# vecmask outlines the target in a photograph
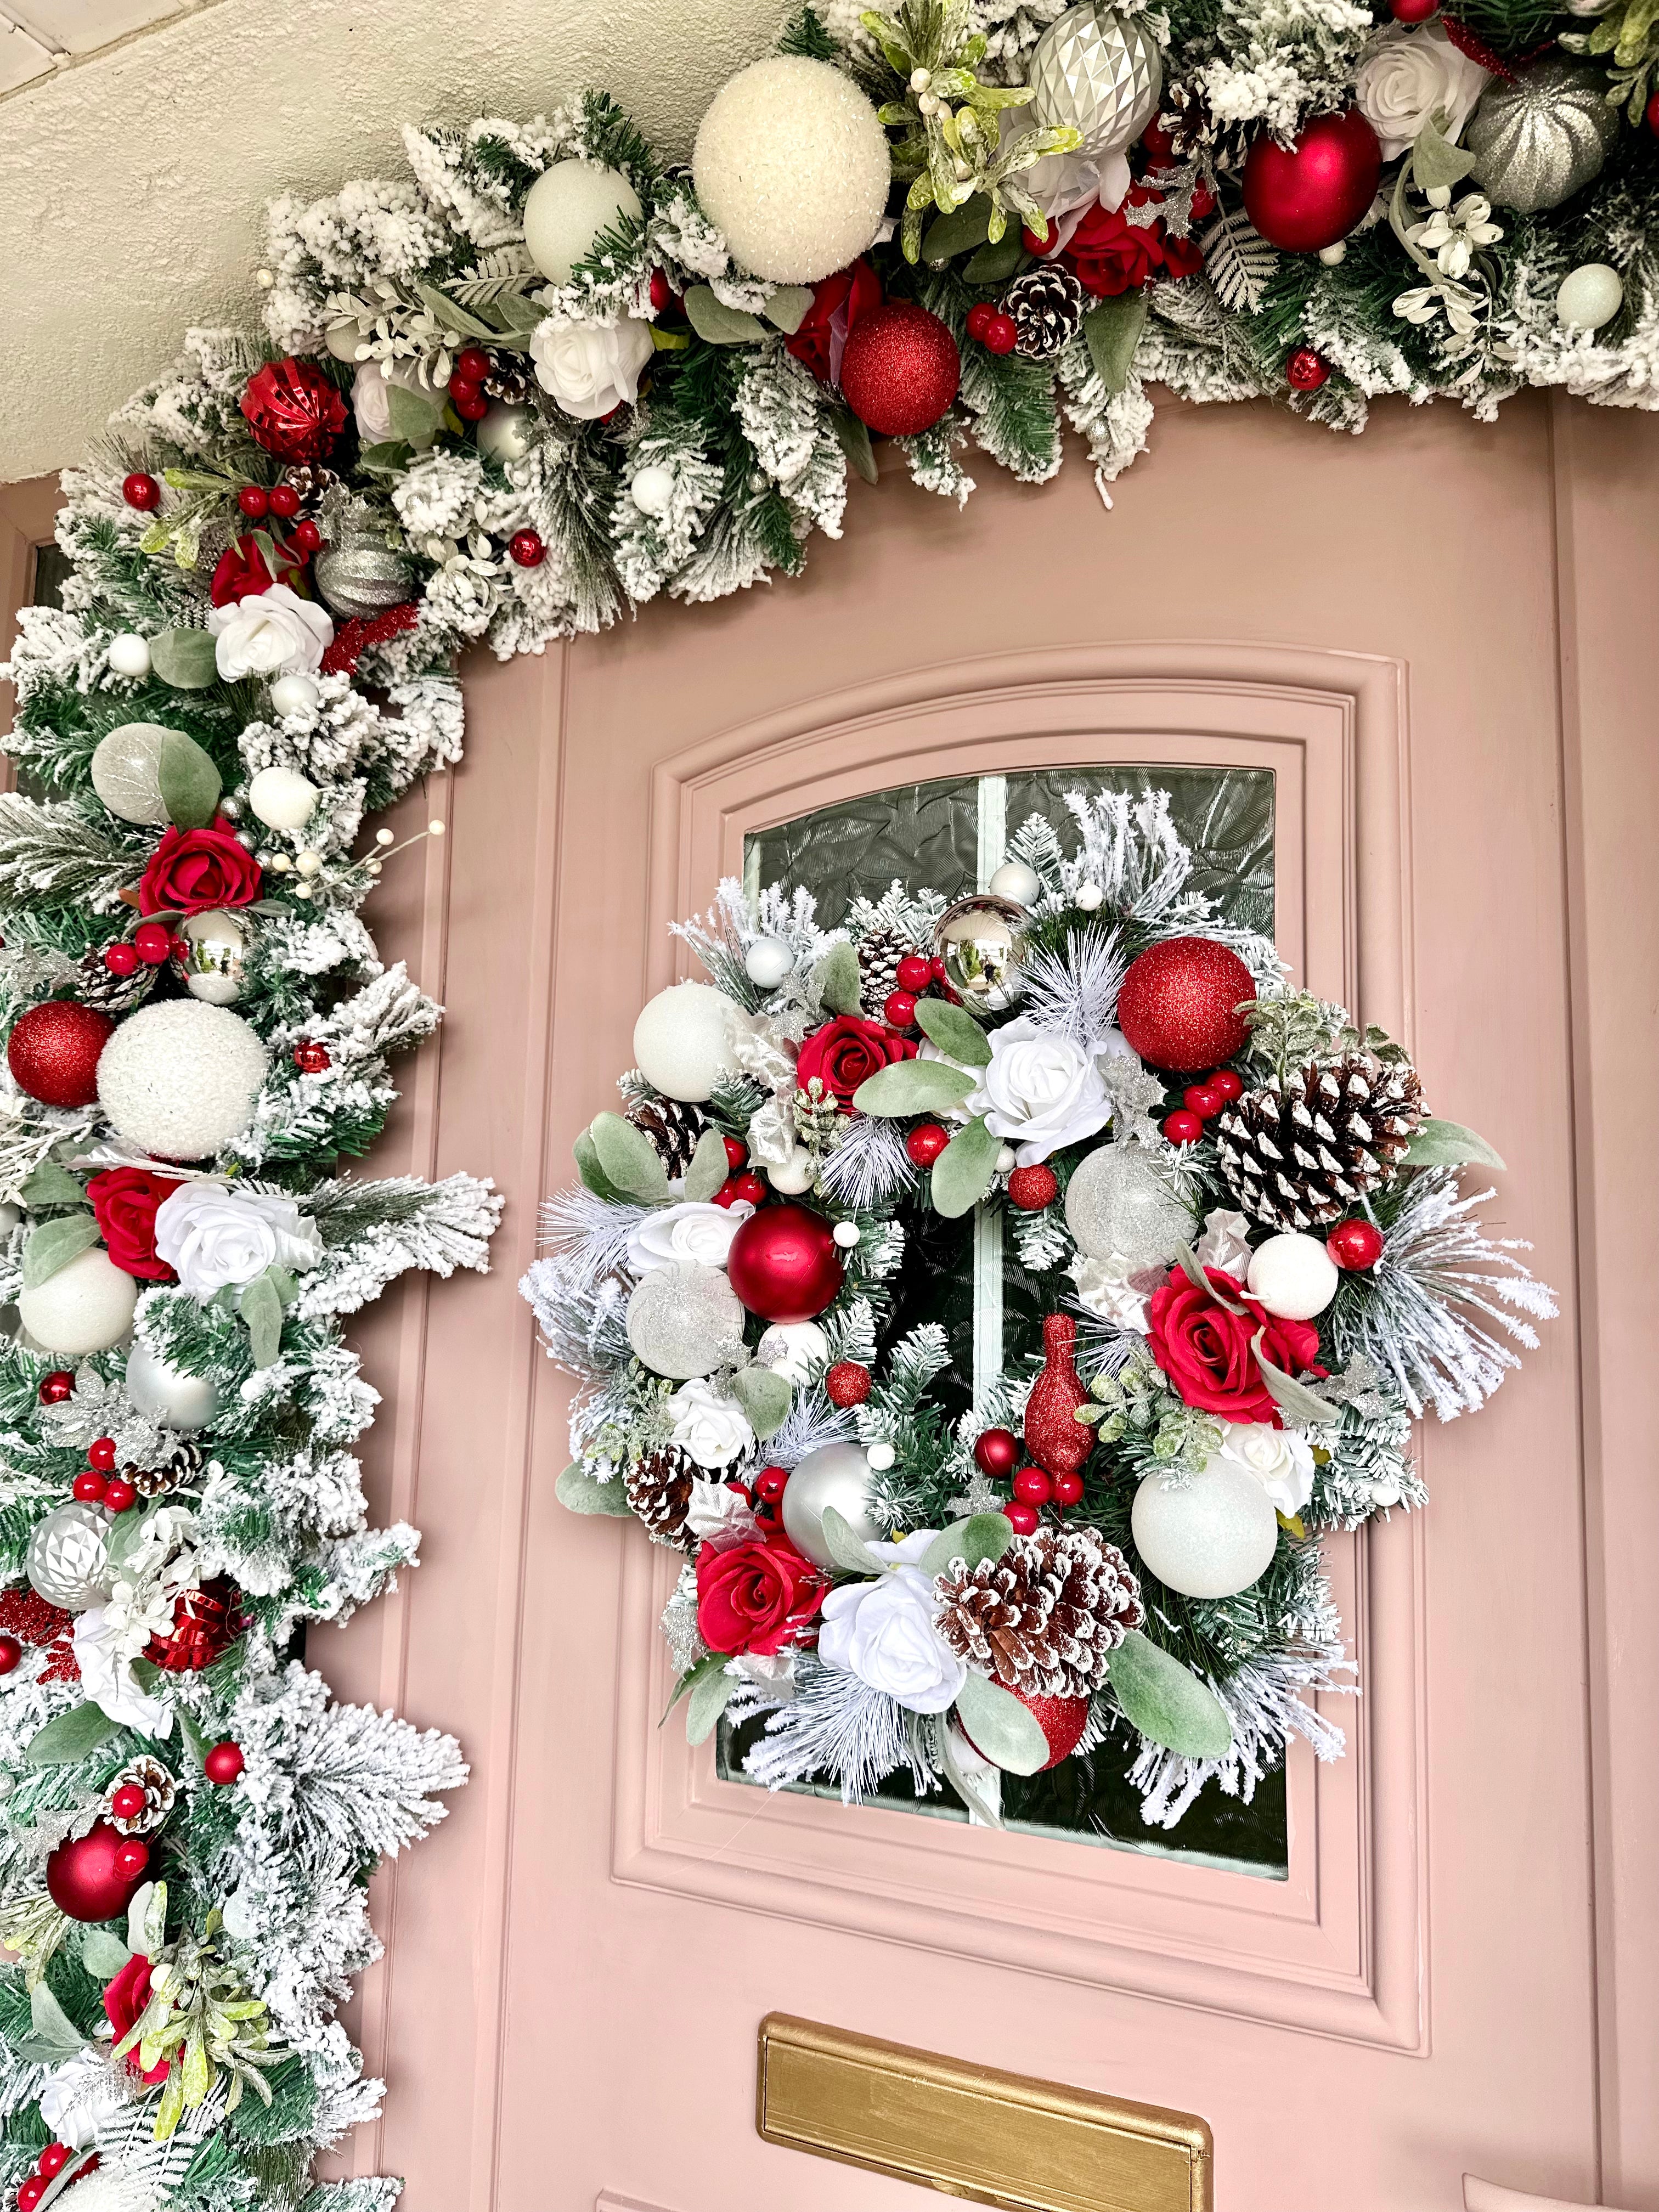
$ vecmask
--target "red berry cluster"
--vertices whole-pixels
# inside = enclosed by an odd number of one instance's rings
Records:
[[[745,1142],[728,1134],[723,1138],[729,1172],[725,1181],[713,1194],[713,1202],[725,1208],[740,1201],[759,1206],[768,1196],[769,1187],[762,1176],[747,1167],[749,1154]]]
[[[1017,343],[1018,332],[1014,319],[1005,311],[988,301],[981,301],[970,307],[965,319],[967,335],[994,355],[1003,356],[1012,352]]]
[[[981,1470],[995,1480],[1012,1479],[1012,1498],[1001,1510],[1018,1534],[1031,1534],[1039,1525],[1039,1507],[1049,1504],[1060,1510],[1081,1501],[1085,1486],[1081,1476],[1073,1472],[1053,1476],[1036,1465],[1019,1466],[1020,1443],[1011,1430],[997,1427],[983,1431],[974,1445],[974,1457]]]
[[[18,2187],[15,2202],[19,2212],[33,2212],[50,2185],[77,2154],[70,2144],[54,2140],[41,2151],[33,2172]],[[86,2160],[76,2179],[82,2179],[98,2167],[100,2160],[95,2153]]]
[[[162,924],[152,921],[141,924],[129,939],[118,940],[105,948],[102,957],[106,971],[121,980],[133,975],[140,963],[157,968],[165,963],[173,952],[184,951],[184,942]]]
[[[242,515],[256,524],[270,517],[292,523],[300,513],[302,500],[297,488],[283,481],[270,489],[253,483],[240,487],[236,501]],[[319,527],[313,519],[307,518],[295,523],[282,550],[307,558],[319,550],[324,542]]]
[[[481,387],[492,371],[490,357],[481,347],[466,347],[458,355],[448,381],[447,397],[456,413],[465,422],[480,421],[488,410],[489,401]]]
[[[775,1464],[761,1468],[750,1483],[750,1499],[757,1520],[765,1526],[775,1526],[780,1517],[782,1498],[789,1479],[789,1471]]]
[[[1182,1146],[1197,1141],[1202,1135],[1204,1124],[1223,1110],[1225,1106],[1242,1094],[1243,1085],[1241,1079],[1231,1068],[1223,1068],[1185,1089],[1182,1106],[1169,1114],[1162,1123],[1163,1133],[1171,1143]]]
[[[116,1448],[113,1439],[105,1437],[94,1439],[88,1449],[88,1466],[76,1476],[72,1486],[72,1497],[82,1502],[99,1505],[117,1515],[129,1510],[137,1500],[137,1487],[125,1476],[115,1474]]]
[[[956,994],[948,984],[944,959],[919,953],[907,955],[896,964],[896,988],[885,1000],[883,1011],[885,1023],[895,1030],[915,1028],[917,1001],[925,995],[935,995],[956,1003]]]

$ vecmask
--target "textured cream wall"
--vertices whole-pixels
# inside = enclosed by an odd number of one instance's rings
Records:
[[[591,82],[605,82],[666,150],[683,155],[709,97],[728,74],[764,48],[787,9],[781,0],[226,0],[13,95],[0,106],[0,482],[18,479],[76,459],[117,404],[173,360],[179,336],[190,323],[255,320],[250,273],[258,261],[264,200],[283,188],[320,193],[349,175],[401,172],[400,123],[536,113]]]

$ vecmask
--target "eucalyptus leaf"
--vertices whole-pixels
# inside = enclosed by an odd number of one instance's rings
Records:
[[[920,1059],[893,1063],[866,1080],[856,1091],[852,1103],[858,1110],[878,1117],[894,1118],[946,1110],[961,1105],[975,1086],[973,1075],[947,1061]]]
[[[1341,1418],[1340,1409],[1282,1370],[1265,1357],[1261,1348],[1265,1332],[1259,1329],[1252,1340],[1252,1347],[1261,1376],[1281,1413],[1292,1425],[1304,1426],[1314,1424],[1336,1421]]]
[[[198,1771],[204,1767],[207,1751],[210,1747],[198,1723],[186,1708],[181,1705],[174,1708],[179,1721],[181,1737],[187,1753]]]
[[[942,1572],[954,1560],[963,1560],[970,1569],[982,1560],[1000,1558],[1013,1538],[1013,1526],[1000,1511],[965,1516],[937,1536],[920,1561],[921,1571],[931,1577]]]
[[[115,1516],[106,1533],[106,1558],[110,1566],[118,1569],[143,1542],[146,1527],[155,1508],[151,1507],[142,1510],[132,1510]]]
[[[1190,1247],[1183,1243],[1176,1246],[1176,1259],[1182,1269],[1194,1286],[1230,1311],[1237,1314],[1244,1314],[1248,1310],[1227,1292],[1211,1281]]]
[[[1000,283],[1012,276],[1027,258],[1023,246],[1018,225],[1012,225],[1000,240],[983,246],[969,258],[962,273],[967,283],[976,285]]]
[[[836,1507],[827,1506],[822,1510],[821,1522],[824,1542],[836,1565],[846,1571],[870,1577],[879,1572],[882,1566],[867,1545],[854,1534],[849,1523]]]
[[[203,828],[213,822],[222,787],[220,772],[205,750],[182,732],[168,731],[161,745],[157,767],[158,792],[173,824],[181,828]]]
[[[970,1743],[984,1758],[1003,1770],[1025,1776],[1039,1771],[1050,1758],[1048,1741],[1036,1719],[1012,1693],[988,1678],[970,1670],[954,1707]]]
[[[692,1693],[701,1681],[711,1674],[720,1673],[727,1662],[727,1654],[708,1653],[684,1675],[678,1679],[659,1723],[660,1728],[681,1698]]]
[[[88,1212],[59,1216],[42,1223],[33,1231],[24,1245],[22,1257],[22,1284],[26,1290],[40,1286],[100,1239],[96,1221]]]
[[[860,1011],[862,980],[856,954],[849,941],[836,939],[826,950],[813,969],[813,981],[821,1000],[834,1014],[855,1015]]]
[[[73,1765],[87,1756],[114,1734],[118,1724],[106,1715],[99,1706],[88,1700],[55,1717],[33,1735],[24,1751],[25,1764],[38,1768]]]
[[[916,1000],[915,1020],[928,1039],[951,1060],[967,1068],[988,1066],[994,1056],[984,1030],[966,1011],[939,998],[927,997]]]
[[[267,1269],[241,1287],[239,1303],[240,1317],[247,1330],[255,1368],[261,1370],[274,1365],[279,1357],[283,1314],[282,1301]]]
[[[1000,1777],[994,1770],[988,1784],[971,1744],[968,1743],[961,1729],[948,1714],[934,1717],[933,1744],[939,1769],[974,1815],[986,1826],[1000,1829],[1003,1825],[1000,1799]]]
[[[83,1927],[80,1944],[82,1960],[88,1971],[100,1980],[106,1981],[120,1972],[132,1955],[125,1943],[104,1926],[94,1924]]]
[[[738,1370],[732,1378],[732,1389],[757,1438],[763,1441],[774,1434],[787,1418],[792,1397],[791,1386],[784,1375],[755,1364]]]
[[[1417,188],[1425,192],[1436,188],[1452,188],[1471,173],[1476,164],[1476,156],[1451,143],[1441,127],[1448,112],[1437,108],[1419,128],[1413,144],[1412,171]]]
[[[645,1204],[666,1203],[670,1198],[666,1174],[660,1157],[644,1132],[617,1114],[605,1111],[596,1116],[589,1129],[602,1173],[615,1188],[634,1200]]]
[[[299,1292],[297,1276],[290,1270],[273,1262],[265,1272],[284,1310],[296,1302]]]
[[[84,1206],[90,1203],[80,1182],[57,1162],[48,1158],[40,1163],[20,1188],[19,1196],[23,1205],[32,1212],[58,1206]]]
[[[130,1662],[131,1671],[140,1687],[146,1694],[155,1695],[161,1690],[163,1680],[161,1670],[155,1662],[143,1656],[138,1656]]]
[[[387,386],[388,419],[394,440],[404,443],[418,453],[431,447],[442,424],[443,411],[442,404],[390,380]]]
[[[45,1981],[37,1982],[30,1995],[31,2041],[38,2047],[49,2047],[58,2060],[72,2057],[88,2045],[88,2039],[75,2027]]]
[[[151,668],[154,674],[172,688],[187,691],[208,689],[217,681],[216,641],[205,629],[181,627],[162,631],[149,639]]]
[[[752,343],[766,337],[765,325],[752,313],[726,307],[707,285],[693,285],[685,293],[683,304],[690,325],[707,343],[732,345]]]
[[[1420,1121],[1402,1157],[1406,1165],[1451,1167],[1468,1164],[1504,1170],[1507,1163],[1486,1141],[1468,1127],[1449,1121],[1431,1118]]]
[[[379,442],[362,447],[358,455],[357,468],[368,473],[389,477],[401,476],[408,467],[411,458],[411,450],[406,441],[398,439]]]
[[[690,1690],[686,1717],[686,1740],[694,1747],[708,1740],[739,1683],[721,1668],[703,1674]]]
[[[990,1132],[985,1116],[972,1119],[956,1133],[933,1164],[929,1189],[934,1210],[945,1218],[957,1218],[969,1212],[988,1193],[994,1180],[1002,1140]]]
[[[1233,1739],[1228,1713],[1211,1690],[1184,1666],[1139,1631],[1131,1631],[1109,1657],[1109,1680],[1126,1719],[1145,1736],[1186,1757],[1199,1760],[1224,1758]]]
[[[787,336],[794,336],[813,303],[814,292],[811,287],[795,285],[779,285],[769,295],[763,310],[766,319]]]
[[[579,1176],[584,1186],[595,1194],[612,1203],[626,1203],[625,1194],[611,1183],[599,1165],[597,1150],[591,1133],[585,1129],[574,1142],[573,1152]]]
[[[727,1178],[730,1170],[724,1138],[718,1128],[710,1126],[702,1131],[682,1182],[685,1200],[696,1202],[708,1202]]]
[[[879,482],[879,470],[867,426],[844,408],[837,408],[832,415],[832,427],[846,457],[863,481],[873,485]]]
[[[955,257],[981,246],[988,240],[992,206],[988,194],[975,193],[961,206],[935,220],[923,236],[921,258],[931,267],[939,268]]]
[[[1120,394],[1126,387],[1137,345],[1146,323],[1147,310],[1145,289],[1129,289],[1114,297],[1101,300],[1084,315],[1082,327],[1092,365],[1109,393]]]
[[[555,1486],[556,1498],[567,1509],[580,1514],[620,1517],[630,1517],[632,1510],[628,1500],[625,1484],[619,1475],[606,1482],[598,1481],[578,1463],[573,1463],[558,1477]]]

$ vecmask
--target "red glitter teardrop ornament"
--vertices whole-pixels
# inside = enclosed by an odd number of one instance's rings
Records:
[[[226,1577],[212,1577],[195,1589],[182,1592],[175,1601],[173,1628],[165,1635],[152,1635],[144,1655],[162,1670],[173,1673],[199,1672],[222,1655],[241,1633],[240,1593]]]
[[[1137,1054],[1154,1066],[1184,1073],[1206,1068],[1231,1058],[1243,1046],[1249,1030],[1234,1007],[1255,997],[1255,986],[1248,969],[1234,951],[1213,939],[1186,935],[1152,945],[1132,963],[1120,991],[1117,1012],[1120,1030]]]
[[[340,392],[325,373],[311,362],[290,357],[259,368],[249,380],[239,404],[258,445],[288,463],[314,465],[326,460],[347,422],[347,411]]]
[[[7,1058],[11,1074],[23,1091],[43,1103],[68,1109],[91,1105],[98,1098],[96,1073],[100,1055],[117,1024],[107,1014],[70,1000],[49,1000],[26,1011],[13,1026],[7,1044]]]
[[[1077,1473],[1089,1456],[1094,1443],[1093,1430],[1074,1419],[1076,1410],[1091,1401],[1075,1366],[1076,1322],[1069,1315],[1051,1314],[1044,1317],[1042,1328],[1045,1363],[1027,1401],[1023,1427],[1027,1454],[1049,1475]]]
[[[1247,215],[1262,237],[1285,252],[1314,252],[1335,243],[1356,227],[1373,203],[1381,173],[1382,151],[1376,132],[1358,107],[1352,107],[1339,113],[1319,116],[1305,126],[1288,150],[1264,134],[1252,143],[1245,161],[1242,190]]]
[[[52,1853],[46,1864],[46,1887],[54,1903],[70,1918],[87,1923],[104,1922],[124,1913],[148,1870],[149,1848],[121,1835],[111,1824],[100,1819],[84,1836],[70,1838]]]
[[[831,1304],[843,1285],[844,1271],[830,1222],[822,1215],[794,1203],[767,1206],[743,1223],[733,1239],[727,1256],[727,1279],[747,1310],[770,1322],[781,1324],[811,1321]]]
[[[843,398],[860,420],[880,435],[915,435],[933,426],[955,398],[960,379],[960,358],[955,338],[942,320],[914,302],[889,301],[864,313],[848,332],[842,358],[841,385]]]

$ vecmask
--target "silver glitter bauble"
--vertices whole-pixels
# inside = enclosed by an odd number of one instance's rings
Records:
[[[219,909],[188,915],[179,924],[171,963],[193,997],[216,1006],[231,1006],[241,994],[248,939],[247,927],[234,915]]]
[[[94,749],[90,762],[90,778],[98,797],[109,811],[125,822],[145,826],[167,824],[170,818],[161,793],[160,771],[162,750],[174,733],[163,726],[142,721],[123,724],[109,731]]]
[[[142,1342],[135,1342],[128,1353],[125,1380],[127,1395],[139,1412],[181,1432],[199,1429],[212,1420],[217,1409],[217,1392],[212,1382],[182,1371],[150,1351]]]
[[[1035,125],[1073,126],[1083,133],[1079,156],[1097,159],[1132,144],[1156,112],[1162,84],[1161,53],[1156,40],[1139,17],[1127,18],[1098,0],[1082,0],[1055,19],[1038,40],[1030,64],[1030,102],[1019,116]]]
[[[799,1551],[819,1566],[835,1564],[824,1538],[822,1516],[826,1508],[833,1508],[846,1520],[854,1536],[868,1542],[881,1541],[884,1531],[872,1516],[870,1494],[871,1467],[865,1446],[851,1443],[836,1443],[819,1447],[805,1454],[790,1475],[783,1493],[781,1512],[785,1532]]]
[[[1484,93],[1464,135],[1468,149],[1474,157],[1473,179],[1495,204],[1525,213],[1556,207],[1585,186],[1601,170],[1620,128],[1619,109],[1607,103],[1606,74],[1594,65],[1553,54],[1519,69],[1512,82],[1496,78]]]
[[[948,981],[970,1010],[997,1012],[1014,1002],[1023,988],[1021,935],[1028,918],[1023,908],[1010,899],[980,894],[956,902],[940,917],[935,931],[935,951],[945,964]]]
[[[109,1516],[92,1504],[72,1500],[53,1510],[36,1526],[29,1543],[27,1565],[27,1579],[37,1595],[47,1602],[71,1613],[79,1613],[107,1597],[113,1580],[107,1557]]]
[[[1273,1559],[1278,1541],[1278,1515],[1261,1481],[1243,1467],[1217,1454],[1207,1462],[1202,1472],[1181,1483],[1168,1483],[1157,1473],[1142,1479],[1132,1507],[1131,1527],[1135,1547],[1147,1571],[1170,1589],[1194,1598],[1218,1599],[1234,1595],[1256,1583]]]
[[[313,574],[319,592],[331,612],[342,617],[368,619],[409,599],[413,587],[413,569],[407,558],[386,545],[385,528],[361,509],[348,511],[338,525],[336,540],[313,556]]]
[[[635,1285],[629,1301],[626,1324],[629,1341],[639,1359],[653,1372],[682,1381],[707,1375],[738,1357],[742,1346],[745,1311],[723,1271],[695,1261],[653,1269]]]
[[[1190,1241],[1195,1228],[1194,1212],[1177,1197],[1150,1154],[1139,1145],[1128,1141],[1104,1145],[1084,1158],[1067,1185],[1065,1205],[1066,1224],[1084,1255],[1100,1260],[1119,1257],[1139,1267],[1171,1262],[1178,1244]]]

